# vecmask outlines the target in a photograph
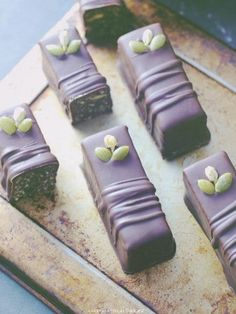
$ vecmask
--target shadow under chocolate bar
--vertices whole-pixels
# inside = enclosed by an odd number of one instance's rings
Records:
[[[131,32],[119,38],[118,43],[119,68],[136,102],[136,106],[140,116],[159,148],[164,159],[172,159],[185,153],[208,143],[210,139],[210,134],[206,125],[207,117],[200,104],[190,82],[185,73],[180,60],[176,56],[167,39],[164,46],[154,51],[149,51],[141,53],[137,53],[133,52],[129,45],[130,41],[142,39],[144,31],[148,29],[152,31],[153,35],[164,34],[160,24],[153,24]]]
[[[1,183],[6,195],[4,195],[11,203],[17,206],[17,202],[27,198],[40,200],[40,196],[45,196],[51,199],[54,195],[56,176],[59,164],[55,156],[51,153],[48,145],[47,145],[39,127],[30,109],[27,105],[20,105],[1,112],[0,117],[6,117],[13,118],[15,110],[20,108],[24,113],[27,119],[32,119],[32,127],[26,132],[22,132],[17,130],[12,134],[5,133],[3,129],[0,132],[0,153],[1,167],[0,171],[1,177]]]
[[[100,44],[114,44],[120,36],[126,33],[132,29],[134,22],[134,18],[128,10],[125,5],[124,1],[120,0],[78,0],[79,4],[79,12],[81,19],[83,23],[83,27],[84,35],[89,42]]]
[[[170,259],[174,256],[176,248],[174,239],[167,223],[158,198],[155,194],[155,188],[146,175],[128,132],[127,126],[120,126],[96,134],[89,137],[82,141],[83,163],[83,169],[91,192],[112,244],[120,261],[122,268],[125,273],[134,273],[156,264]],[[104,142],[107,135],[114,137],[118,142],[110,160],[103,161],[98,158],[95,151],[97,147],[104,149]],[[126,146],[130,147],[128,153],[125,157],[121,155],[117,156]],[[114,159],[116,155],[119,160]]]
[[[80,48],[76,53],[66,54],[58,57],[50,53],[47,48],[48,45],[55,45],[60,46],[58,35],[54,35],[43,40],[39,43],[41,48],[42,54],[43,69],[50,85],[56,93],[60,101],[65,107],[66,112],[71,120],[72,124],[76,124],[79,122],[90,119],[98,115],[111,112],[112,104],[109,87],[106,83],[106,79],[98,72],[96,67],[83,42],[81,40]],[[75,28],[68,29],[68,34],[70,41],[82,39]]]
[[[229,158],[225,152],[220,152],[196,163],[184,169],[184,183],[186,188],[185,201],[186,205],[200,225],[213,246],[218,257],[222,264],[229,285],[233,288],[236,294],[236,171]],[[198,184],[198,180],[207,179],[206,174],[206,168],[210,166],[214,168],[218,173],[219,177],[226,173],[231,173],[233,178],[231,185],[227,190],[209,195],[200,190]],[[227,180],[223,180],[226,182],[221,182],[225,185]]]

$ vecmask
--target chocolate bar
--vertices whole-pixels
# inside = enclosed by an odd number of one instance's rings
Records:
[[[91,192],[112,244],[120,261],[122,268],[125,273],[135,273],[153,265],[167,260],[173,257],[175,253],[175,242],[169,227],[167,223],[158,198],[155,194],[155,188],[146,175],[131,139],[126,126],[119,126],[91,136],[82,141],[83,163],[83,169]]]
[[[119,38],[118,43],[119,65],[122,74],[135,99],[137,109],[148,130],[151,134],[165,159],[172,159],[189,151],[208,143],[210,138],[210,134],[206,125],[207,119],[206,114],[199,103],[196,93],[193,91],[192,86],[185,73],[180,60],[176,56],[168,40],[159,24],[153,24],[131,32]]]
[[[217,255],[221,262],[227,279],[230,286],[236,291],[236,171],[226,152],[220,152],[196,163],[184,169],[184,183],[186,188],[185,201],[186,205],[198,222],[209,239]]]
[[[55,156],[52,154],[30,109],[27,105],[24,104],[1,112],[0,117],[0,154],[1,166],[0,171],[2,187],[6,195],[4,195],[12,204],[16,205],[18,201],[29,198],[38,199],[43,195],[51,199],[54,195],[55,184],[57,171],[59,164]]]
[[[97,116],[98,115],[111,112],[112,102],[110,94],[110,88],[106,83],[106,79],[98,72],[96,67],[84,44],[83,43],[79,34],[75,28],[69,28],[71,29],[61,31],[58,35],[51,36],[40,42],[40,45],[42,53],[43,69],[51,87],[54,89],[60,101],[65,107],[66,112],[71,120],[72,124],[77,124],[77,123]]]
[[[126,7],[124,1],[120,0],[79,0],[79,12],[81,19],[83,23],[84,35],[88,41],[98,44],[111,44],[115,43],[119,36],[126,33],[131,30],[133,17]]]

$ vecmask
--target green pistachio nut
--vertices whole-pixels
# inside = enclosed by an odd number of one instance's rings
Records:
[[[59,34],[59,40],[64,51],[65,52],[69,44],[69,38],[68,31],[66,30],[62,30]]]
[[[133,40],[129,42],[129,46],[132,51],[139,54],[147,52],[149,50],[147,46],[141,41],[137,41],[139,40],[135,41]]]
[[[213,183],[209,181],[204,179],[201,179],[197,181],[198,185],[198,186],[200,190],[206,194],[211,195],[213,195],[215,192],[215,187]]]
[[[118,160],[120,161],[125,159],[129,153],[129,146],[122,146],[118,148],[113,152],[112,156],[112,160]]]
[[[54,56],[59,57],[63,55],[64,55],[64,51],[62,46],[53,44],[48,44],[50,45],[46,45],[46,48],[49,52],[51,54]]]
[[[153,38],[153,33],[150,29],[146,29],[143,34],[143,35],[142,39],[145,45],[148,46],[151,42]]]
[[[72,40],[69,44],[66,51],[66,54],[74,54],[78,52],[80,50],[81,40]]]
[[[225,173],[220,176],[215,185],[215,189],[217,193],[221,193],[225,192],[231,187],[233,180],[233,175],[230,173]]]
[[[154,36],[149,46],[151,51],[155,51],[159,49],[164,46],[165,42],[166,42],[166,38],[164,34],[159,34],[155,36]]]
[[[107,148],[103,147],[98,147],[96,148],[95,149],[95,154],[100,160],[105,162],[110,160],[112,156],[112,155],[111,151]]]
[[[33,124],[32,119],[28,118],[25,119],[19,124],[17,130],[23,133],[24,133],[28,132],[32,127]]]
[[[116,146],[118,146],[118,142],[116,138],[114,136],[110,135],[106,135],[104,138],[104,143],[106,147],[111,149],[112,153],[114,151]]]
[[[211,166],[209,166],[205,168],[205,174],[209,181],[210,180],[212,182],[216,183],[218,178],[218,174],[215,168]]]
[[[15,134],[16,132],[16,128],[17,130],[16,125],[14,119],[10,117],[6,116],[2,116],[1,118],[0,116],[0,129],[6,133],[6,134],[11,135]]]
[[[14,110],[13,117],[17,125],[25,119],[26,115],[25,109],[21,107],[18,107]]]

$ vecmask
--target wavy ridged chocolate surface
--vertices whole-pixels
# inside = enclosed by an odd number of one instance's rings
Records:
[[[87,102],[87,108],[92,101],[92,104],[96,103],[95,99],[89,99],[90,95],[106,91],[105,97],[108,103],[108,111],[111,111],[111,106],[112,104],[110,96],[110,89],[106,83],[106,79],[98,72],[96,67],[83,42],[81,41],[80,50],[76,53],[57,57],[50,54],[46,47],[47,45],[52,44],[60,45],[58,34],[47,38],[40,42],[40,45],[42,53],[43,69],[51,87],[54,89],[61,103],[65,105],[67,114],[68,112],[74,124],[78,122],[77,114],[80,106]],[[69,40],[75,40],[82,39],[75,28],[70,28],[68,30]],[[81,98],[81,105],[79,102],[75,105],[78,109],[73,111],[72,107],[72,103]],[[87,101],[83,98],[87,96]],[[81,120],[87,119],[85,117]]]
[[[222,264],[228,281],[230,285],[236,293],[236,171],[229,158],[225,152],[221,152],[194,164],[184,170],[184,181],[186,189],[186,194],[185,198],[186,204],[201,226],[211,242]],[[204,173],[206,166],[211,166],[215,168],[221,176],[224,172],[229,172],[233,174],[233,183],[229,190],[221,194],[209,195],[204,194],[198,187],[197,180],[206,178]]]
[[[75,99],[78,95],[82,95],[90,93],[95,91],[104,87],[104,85],[106,82],[105,78],[99,74],[95,68],[93,63],[90,63],[85,66],[78,71],[77,73],[73,73],[62,80],[60,84],[61,84],[60,91],[62,101],[64,104],[68,104],[71,100],[71,99]]]
[[[146,177],[142,177],[134,179],[121,181],[110,185],[101,192],[102,204],[97,205],[101,211],[106,212],[106,204],[110,204],[107,210],[107,217],[109,217],[109,227],[111,235],[114,240],[113,244],[116,246],[118,237],[120,232],[123,228],[131,226],[147,220],[151,220],[160,217],[164,217],[164,213],[161,211],[160,204],[155,194],[155,188]]]
[[[145,124],[159,147],[164,158],[171,159],[195,148],[208,143],[210,136],[206,124],[207,117],[198,101],[196,93],[192,90],[192,85],[189,81],[184,71],[180,60],[178,60],[168,40],[163,47],[155,51],[137,54],[130,49],[129,44],[130,40],[142,39],[143,32],[147,29],[150,29],[154,35],[164,32],[159,24],[152,24],[129,33],[119,38],[118,42],[119,62],[121,71],[136,101],[138,111]]]
[[[8,109],[0,114],[2,116],[13,116],[14,109],[17,107],[21,107],[25,110],[27,118],[31,118],[33,122],[33,125],[31,130],[25,133],[17,132],[13,135],[9,135],[0,130],[0,150],[1,172],[1,183],[10,201],[14,196],[15,190],[13,181],[18,177],[45,166],[55,166],[56,170],[59,164],[55,156],[51,153],[48,145],[47,145],[39,127],[30,109],[27,105],[21,105]]]
[[[123,126],[119,126],[99,133],[89,137],[82,142],[82,147],[84,158],[83,168],[91,191],[100,214],[108,233],[112,244],[122,265],[123,270],[127,273],[133,273],[171,258],[175,252],[175,242],[160,205],[159,200],[155,194],[155,188],[148,179],[129,135],[127,127]],[[104,139],[105,135],[114,135],[118,141],[119,145],[128,145],[130,150],[128,155],[123,161],[112,161],[104,162],[97,158],[94,151],[96,147],[104,146]]]

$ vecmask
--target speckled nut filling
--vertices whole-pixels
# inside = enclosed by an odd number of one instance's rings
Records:
[[[41,196],[45,196],[51,199],[54,197],[54,194],[58,165],[47,165],[30,171],[19,175],[12,180],[11,187],[11,191],[10,202],[15,204],[23,198],[40,199]]]
[[[105,87],[103,88],[98,90],[92,93],[87,94],[79,97],[72,101],[69,106],[70,108],[70,112],[67,112],[69,116],[72,121],[72,124],[76,124],[83,121],[91,119],[101,114],[108,113],[112,111],[112,101],[111,99],[109,87]]]
[[[91,42],[102,43],[110,41],[111,42],[115,42],[119,36],[125,33],[130,30],[130,18],[128,18],[127,10],[123,6],[109,6],[86,11],[84,15],[85,34],[87,39]]]

